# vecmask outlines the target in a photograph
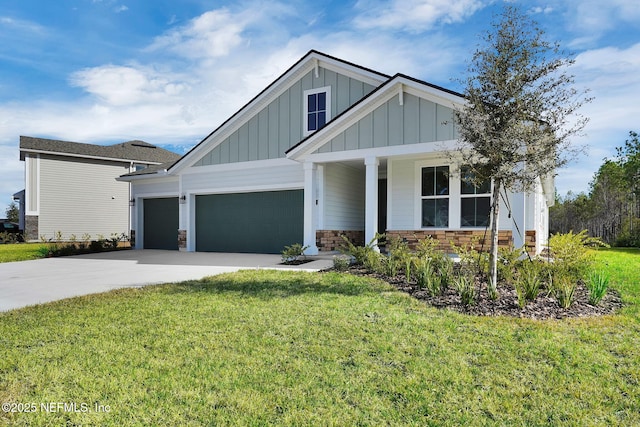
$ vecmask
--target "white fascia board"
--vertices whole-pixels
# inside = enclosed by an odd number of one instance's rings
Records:
[[[306,161],[316,163],[328,163],[355,160],[362,160],[368,157],[385,158],[393,158],[402,159],[403,157],[410,158],[414,158],[419,155],[431,155],[435,153],[453,152],[458,146],[459,140],[450,140],[421,143],[415,144],[399,145],[353,150],[348,150],[335,152],[308,154],[298,160],[299,162]],[[445,154],[441,154],[443,158],[449,158]]]
[[[452,108],[461,108],[469,104],[465,98],[459,96],[430,86],[424,85],[409,79],[399,76],[396,81],[404,86],[404,91],[407,93],[433,102],[439,104]]]
[[[161,162],[155,162],[143,160],[116,158],[97,156],[86,155],[71,153],[51,151],[44,150],[26,149],[21,149],[21,152],[29,153],[44,154],[52,155],[62,157],[69,157],[87,159],[109,161],[121,163],[131,163],[131,162],[144,164],[153,165],[161,164]]]
[[[170,174],[177,173],[191,166],[200,159],[200,157],[220,144],[263,108],[282,94],[307,73],[314,70],[316,65],[345,75],[363,81],[376,87],[383,83],[387,78],[376,73],[327,57],[316,52],[312,52],[307,59],[288,71],[256,97],[243,107],[217,129],[213,132],[182,158],[169,170]]]
[[[352,78],[362,81],[372,86],[377,87],[379,86],[391,77],[383,75],[346,63],[314,53],[311,58],[318,59],[320,67],[327,69],[346,76]]]
[[[128,182],[148,180],[152,180],[160,182],[170,182],[178,180],[178,176],[168,176],[166,170],[162,170],[152,174],[137,175],[127,176],[121,176],[116,178],[115,177],[116,181],[124,182]]]

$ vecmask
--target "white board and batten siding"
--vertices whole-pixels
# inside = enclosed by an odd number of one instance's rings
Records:
[[[336,163],[323,166],[324,184],[323,216],[322,220],[323,228],[329,230],[363,230],[365,215],[365,175],[363,171],[351,166]]]
[[[107,238],[113,233],[129,233],[129,183],[115,181],[117,177],[129,172],[128,164],[84,159],[77,161],[66,158],[61,161],[52,156],[41,155],[39,162],[39,235],[52,239],[58,231],[62,234],[63,239],[68,239],[73,234],[80,240],[85,232],[95,239],[101,235]]]

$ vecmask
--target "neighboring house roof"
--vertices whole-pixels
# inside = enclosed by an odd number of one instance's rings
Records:
[[[180,155],[146,142],[137,140],[130,141],[107,146],[39,138],[24,136],[20,136],[20,148],[21,160],[26,152],[68,156],[75,157],[120,161],[128,161],[141,162],[151,164],[157,164],[177,161],[180,157]]]

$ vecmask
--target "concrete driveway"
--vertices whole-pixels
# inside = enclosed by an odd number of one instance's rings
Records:
[[[317,258],[313,261],[296,267],[279,265],[281,261],[280,255],[185,252],[156,250],[128,250],[112,252],[7,263],[0,263],[0,312],[32,305],[83,295],[103,292],[118,288],[140,286],[197,279],[207,276],[247,269],[293,269],[315,271],[330,267],[333,261],[328,257]]]

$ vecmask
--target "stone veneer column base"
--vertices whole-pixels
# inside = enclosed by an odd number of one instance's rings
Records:
[[[481,230],[393,230],[385,232],[387,237],[399,237],[407,241],[411,249],[415,249],[420,241],[428,236],[439,241],[438,249],[444,252],[453,253],[451,242],[457,246],[470,245],[475,238],[475,249],[479,251],[488,252],[490,249],[490,231]],[[498,244],[500,248],[510,248],[513,243],[512,232],[509,230],[502,230],[498,232]],[[531,256],[535,255],[536,232],[533,230],[528,230],[525,234],[526,250]]]
[[[39,216],[31,216],[25,215],[25,222],[24,237],[25,241],[39,240]]]
[[[186,251],[187,249],[187,231],[185,230],[178,230],[178,247],[179,251]]]
[[[343,235],[347,237],[351,242],[357,246],[364,246],[364,230],[316,230],[316,245],[319,251],[337,251],[345,242],[341,236]]]

